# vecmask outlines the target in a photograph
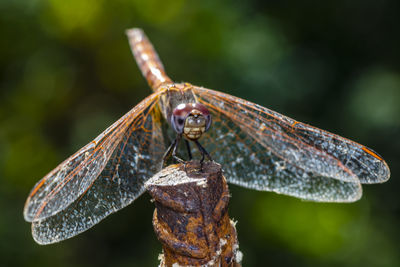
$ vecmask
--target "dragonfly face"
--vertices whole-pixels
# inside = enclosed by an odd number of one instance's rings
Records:
[[[206,107],[200,103],[192,103],[186,104],[182,103],[175,108],[172,115],[171,122],[174,129],[178,134],[182,134],[186,139],[194,141],[200,138],[202,134],[210,128],[211,124],[211,117],[210,113]]]
[[[384,159],[371,149],[358,143],[298,121],[256,104],[224,93],[184,83],[174,83],[166,74],[156,52],[141,29],[132,29],[127,32],[132,51],[141,70],[154,92],[88,144],[59,165],[36,184],[29,195],[24,208],[24,219],[32,223],[32,232],[35,240],[42,244],[54,243],[74,236],[88,229],[110,214],[128,205],[145,191],[144,183],[159,171],[166,151],[174,154],[177,150],[179,141],[183,136],[189,149],[189,139],[195,143],[203,156],[210,158],[209,151],[214,160],[223,166],[225,176],[228,182],[252,189],[271,191],[313,201],[334,202],[350,202],[358,200],[362,194],[361,184],[383,183],[390,178],[390,170]],[[168,149],[167,133],[162,125],[166,122],[170,123],[178,136]],[[208,135],[202,141],[203,147],[197,141],[206,130]]]

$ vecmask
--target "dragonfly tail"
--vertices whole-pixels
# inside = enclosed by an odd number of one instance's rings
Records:
[[[143,75],[146,79],[150,86],[154,92],[163,84],[173,83],[172,81],[166,74],[163,66],[159,58],[157,53],[145,34],[141,29],[137,28],[133,28],[126,31],[129,41],[132,52],[139,67]]]

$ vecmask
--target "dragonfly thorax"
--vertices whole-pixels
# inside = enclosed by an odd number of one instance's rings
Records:
[[[191,140],[195,140],[199,139],[204,132],[208,130],[211,124],[211,116],[207,108],[203,105],[199,103],[184,103],[179,105],[174,109],[171,120],[171,124],[176,132],[183,135],[187,139]]]

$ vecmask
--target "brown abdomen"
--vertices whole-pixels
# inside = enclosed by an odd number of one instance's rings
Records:
[[[139,67],[143,75],[155,93],[161,84],[165,84],[172,83],[172,81],[166,74],[163,66],[156,52],[147,37],[142,30],[137,28],[133,28],[126,31],[129,41],[132,52]]]

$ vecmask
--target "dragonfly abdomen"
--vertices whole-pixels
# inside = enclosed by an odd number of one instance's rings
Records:
[[[146,79],[150,86],[154,92],[163,84],[173,83],[172,81],[166,74],[163,66],[156,52],[147,37],[142,30],[137,28],[134,28],[126,31],[130,44],[131,49],[137,63],[143,75]]]

